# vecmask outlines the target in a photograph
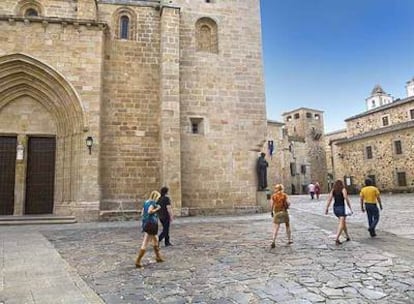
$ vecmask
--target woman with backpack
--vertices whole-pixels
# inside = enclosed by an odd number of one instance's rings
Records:
[[[143,268],[141,261],[146,251],[146,248],[149,242],[152,241],[155,254],[156,258],[156,262],[162,262],[165,260],[161,257],[160,252],[158,238],[158,218],[157,213],[161,208],[157,203],[161,195],[158,191],[152,191],[148,199],[144,203],[141,215],[142,215],[142,231],[144,232],[144,236],[142,244],[137,257],[135,263],[136,268]]]
[[[284,187],[280,184],[276,184],[274,190],[275,188],[275,193],[271,196],[272,202],[272,206],[273,228],[273,236],[271,246],[271,248],[275,248],[275,242],[279,229],[281,223],[285,223],[286,227],[286,231],[288,239],[288,244],[292,244],[293,242],[291,234],[290,221],[288,210],[289,206],[288,197],[286,193],[284,193]]]

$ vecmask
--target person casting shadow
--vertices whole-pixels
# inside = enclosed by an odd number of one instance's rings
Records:
[[[161,243],[164,238],[165,240],[165,246],[171,246],[170,239],[169,231],[170,229],[170,225],[173,220],[173,213],[172,211],[170,198],[167,195],[169,190],[167,187],[164,187],[160,189],[161,198],[157,201],[161,208],[158,213],[159,218],[161,223],[163,227],[163,229],[160,235],[159,236],[159,242]]]
[[[152,191],[148,199],[144,203],[142,211],[142,231],[144,232],[144,236],[142,244],[135,262],[135,266],[138,268],[142,268],[144,266],[140,263],[146,251],[146,247],[152,239],[154,251],[156,256],[156,262],[163,262],[164,260],[161,256],[158,241],[158,218],[157,213],[161,207],[157,203],[157,202],[161,195],[158,191]]]
[[[335,216],[339,219],[335,243],[339,245],[343,243],[339,239],[343,231],[346,237],[346,241],[350,241],[350,239],[347,228],[346,221],[345,200],[352,214],[352,209],[348,195],[343,183],[341,180],[337,180],[334,184],[333,188],[329,194],[326,207],[325,214],[328,214],[329,206],[334,198],[334,202],[333,209]]]
[[[290,220],[288,212],[289,205],[288,198],[287,194],[284,193],[284,188],[282,184],[277,184],[274,189],[275,191],[271,198],[272,200],[272,210],[271,214],[273,218],[273,236],[271,246],[271,248],[275,248],[275,242],[281,223],[285,223],[286,227],[286,231],[288,239],[288,244],[293,244],[291,233]]]

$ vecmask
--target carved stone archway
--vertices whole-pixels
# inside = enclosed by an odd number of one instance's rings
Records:
[[[84,149],[84,132],[88,130],[88,119],[80,98],[73,86],[58,72],[50,66],[30,56],[18,53],[0,57],[0,113],[8,105],[24,97],[28,97],[38,103],[49,112],[56,126],[56,134],[48,134],[56,136],[55,192],[54,190],[55,213],[60,213],[59,209],[64,203],[84,200],[80,190],[82,181],[81,172],[82,153]],[[32,134],[29,126],[26,134]],[[0,130],[5,134],[8,130]]]

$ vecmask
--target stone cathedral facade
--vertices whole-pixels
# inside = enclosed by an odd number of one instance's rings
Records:
[[[0,215],[50,214],[74,215],[80,219],[97,219],[103,211],[138,209],[151,190],[169,186],[174,209],[177,214],[229,213],[257,207],[255,166],[257,155],[266,139],[266,122],[261,35],[260,0],[172,0],[1,0],[0,8]]]

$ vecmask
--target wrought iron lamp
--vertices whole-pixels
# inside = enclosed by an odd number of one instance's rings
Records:
[[[89,155],[91,155],[91,151],[93,143],[93,138],[90,136],[89,135],[86,139],[86,146],[88,147],[89,151]]]

